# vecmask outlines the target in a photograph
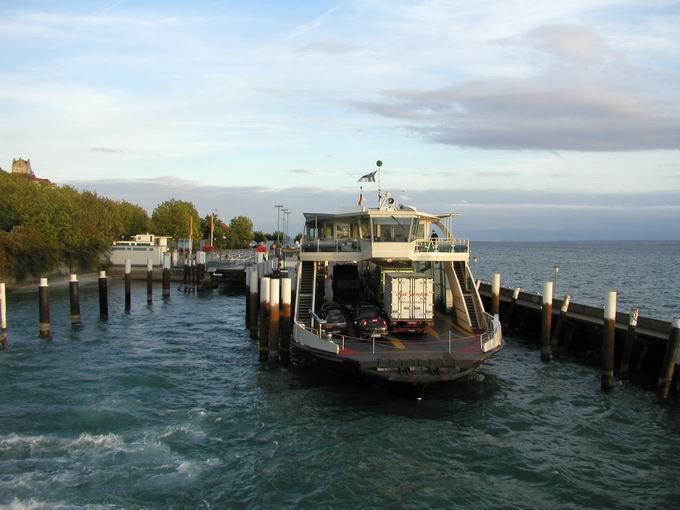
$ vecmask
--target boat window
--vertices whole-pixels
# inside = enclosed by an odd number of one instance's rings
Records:
[[[348,239],[352,237],[352,225],[348,223],[342,224],[336,224],[336,237],[339,239]]]
[[[391,216],[389,217],[375,217],[372,219],[373,225],[373,240],[380,242],[409,242],[409,236],[411,228],[412,217],[401,217]]]
[[[411,240],[421,240],[425,239],[426,226],[425,222],[415,220],[412,225],[412,236]]]
[[[370,240],[371,238],[371,234],[370,219],[367,217],[362,217],[360,220],[361,238],[366,240]]]

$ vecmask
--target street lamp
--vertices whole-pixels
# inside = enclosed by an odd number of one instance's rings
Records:
[[[276,239],[277,241],[277,245],[279,244],[279,240],[280,220],[280,213],[282,208],[284,208],[284,206],[282,205],[275,205],[275,206],[277,209],[277,235]]]
[[[285,222],[285,233],[286,245],[288,244],[290,235],[289,234],[289,217],[291,213],[291,211],[286,209],[284,212]]]

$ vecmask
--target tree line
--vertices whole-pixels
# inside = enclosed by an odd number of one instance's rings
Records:
[[[113,241],[146,232],[170,236],[175,240],[189,237],[189,225],[193,225],[192,235],[196,248],[201,237],[208,238],[210,230],[211,215],[201,218],[192,203],[173,199],[159,204],[150,217],[143,207],[124,200],[119,201],[100,196],[91,191],[80,191],[68,186],[54,187],[33,183],[23,176],[0,172],[0,281],[14,277],[18,282],[29,276],[36,276],[60,269],[83,272],[96,269],[108,261],[108,253]],[[220,248],[236,248],[247,247],[253,239],[252,220],[243,216],[239,216],[226,223],[217,217],[214,221],[215,247]]]

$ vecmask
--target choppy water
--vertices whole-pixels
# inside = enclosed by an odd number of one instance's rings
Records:
[[[500,271],[503,286],[512,288],[519,287],[529,292],[541,294],[544,282],[555,279],[554,265],[559,264],[556,295],[571,294],[573,302],[602,306],[606,291],[618,291],[618,311],[629,312],[631,307],[636,306],[641,309],[641,315],[668,321],[680,315],[680,241],[613,241],[601,242],[472,242],[473,253],[478,259],[478,276],[489,282],[493,272]]]
[[[680,499],[680,405],[658,403],[654,394],[623,383],[610,395],[601,394],[597,370],[567,362],[540,364],[538,352],[513,342],[483,370],[484,381],[465,381],[430,393],[421,401],[377,387],[366,387],[310,368],[270,369],[257,363],[257,348],[243,329],[243,296],[216,293],[201,297],[174,293],[170,302],[146,307],[144,285],[135,285],[132,314],[123,314],[122,285],[111,287],[111,320],[105,324],[97,322],[96,287],[82,287],[84,327],[72,332],[68,322],[68,300],[65,289],[52,289],[53,342],[38,340],[36,293],[10,294],[10,351],[0,352],[0,504],[15,508],[143,508],[345,508],[349,507],[530,508],[673,508]]]

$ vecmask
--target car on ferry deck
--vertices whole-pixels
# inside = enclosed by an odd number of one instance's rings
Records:
[[[386,335],[388,330],[387,324],[377,306],[369,304],[361,304],[356,307],[354,314],[353,321],[354,332],[356,336],[361,336]]]

